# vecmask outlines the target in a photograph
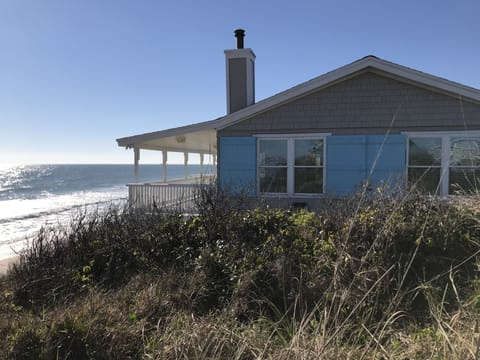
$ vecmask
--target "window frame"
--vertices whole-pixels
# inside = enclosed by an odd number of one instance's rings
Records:
[[[256,177],[257,181],[256,187],[257,193],[262,196],[268,196],[303,197],[316,197],[325,195],[326,183],[327,137],[331,134],[321,133],[311,133],[307,134],[266,134],[252,135],[257,138],[257,162],[256,167],[257,173]],[[269,167],[260,165],[260,142],[265,140],[283,140],[287,142],[287,192],[283,193],[279,192],[260,192],[260,173],[259,169],[262,167]],[[303,166],[295,165],[295,140],[322,140],[323,144],[323,151],[322,166]],[[295,193],[295,168],[320,168],[323,170],[322,175],[322,193]],[[280,168],[283,166],[271,166]]]
[[[451,139],[456,137],[467,138],[480,138],[480,130],[474,130],[470,131],[466,130],[467,131],[450,131],[428,132],[403,132],[402,134],[407,135],[407,144],[406,148],[407,152],[406,157],[406,183],[408,183],[409,168],[429,168],[425,166],[418,166],[414,165],[410,166],[410,138],[441,138],[441,152],[440,175],[440,179],[438,195],[442,197],[455,196],[455,194],[449,194],[450,184],[450,168],[480,168],[480,166],[476,167],[472,166],[450,166],[451,144]],[[432,166],[436,168],[439,166]]]

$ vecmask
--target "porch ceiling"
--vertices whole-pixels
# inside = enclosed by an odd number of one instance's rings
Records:
[[[118,145],[123,147],[153,150],[164,150],[176,152],[183,152],[217,154],[217,134],[216,127],[219,119],[202,123],[144,134],[117,139]]]

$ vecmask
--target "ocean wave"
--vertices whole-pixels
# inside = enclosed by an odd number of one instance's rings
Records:
[[[85,191],[62,195],[51,195],[43,198],[31,199],[19,199],[0,201],[0,245],[4,244],[13,243],[30,235],[38,231],[42,226],[68,222],[80,211],[92,212],[98,210],[106,209],[109,204],[121,205],[127,202],[127,191],[123,188],[111,188],[106,191]]]
[[[113,198],[113,199],[89,202],[83,204],[79,204],[68,206],[51,209],[28,214],[4,218],[0,218],[0,224],[18,221],[39,218],[41,217],[58,214],[65,212],[71,212],[77,209],[85,208],[85,210],[91,210],[90,208],[95,206],[106,205],[114,204],[122,201],[126,202],[127,197],[121,197],[117,198]]]
[[[5,184],[2,186],[0,186],[0,193],[9,191],[7,192],[14,191],[32,189],[32,186],[28,185],[23,185],[14,187],[12,184]]]
[[[0,259],[13,256],[26,247],[33,236],[43,227],[56,227],[66,225],[80,214],[92,214],[96,212],[102,212],[108,209],[110,205],[120,207],[126,204],[127,200],[126,194],[115,192],[108,193],[89,193],[82,198],[80,192],[72,196],[57,196],[49,199],[37,200],[23,200],[27,205],[23,204],[23,210],[30,205],[41,202],[43,207],[50,200],[52,206],[45,208],[37,208],[30,211],[18,211],[14,215],[13,207],[9,217],[2,211],[4,203],[11,202],[23,202],[18,200],[8,201],[0,201]],[[58,205],[64,203],[63,207]],[[70,198],[70,204],[68,204]]]

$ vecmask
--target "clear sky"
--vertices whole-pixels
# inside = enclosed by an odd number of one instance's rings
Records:
[[[480,0],[296,0],[247,0],[241,1],[219,0],[0,0],[0,165],[8,163],[133,163],[133,151],[117,147],[116,138],[205,121],[225,115],[225,62],[223,50],[235,47],[234,28],[246,29],[245,45],[256,52],[256,95],[257,101],[370,54],[480,89]],[[161,161],[160,153],[142,155],[143,162]]]

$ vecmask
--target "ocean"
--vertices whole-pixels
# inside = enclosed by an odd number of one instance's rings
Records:
[[[102,165],[28,165],[22,166],[0,167],[0,259],[12,256],[26,246],[28,237],[37,232],[41,227],[65,223],[71,219],[80,211],[92,211],[104,207],[113,203],[121,206],[126,203],[128,192],[126,184],[135,182],[134,176],[133,165]],[[161,165],[139,165],[139,182],[145,182],[159,180],[163,178]],[[184,178],[184,165],[167,165],[167,171],[168,179]],[[188,175],[199,174],[201,170],[200,165],[188,165]],[[212,172],[211,167],[205,166],[205,170]]]

